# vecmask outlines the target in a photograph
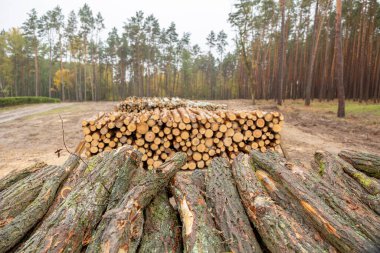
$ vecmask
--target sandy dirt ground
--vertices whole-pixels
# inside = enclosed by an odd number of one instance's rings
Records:
[[[0,178],[15,169],[21,169],[38,161],[43,161],[49,164],[62,164],[68,156],[67,152],[63,150],[59,159],[55,151],[59,149],[64,149],[61,121],[59,115],[63,120],[64,133],[66,145],[72,152],[82,137],[81,126],[81,119],[88,118],[101,111],[112,111],[116,102],[99,102],[97,103],[67,103],[34,105],[0,110]],[[343,149],[361,150],[380,154],[380,116],[362,117],[349,116],[345,119],[337,119],[334,112],[324,111],[296,106],[292,106],[291,102],[287,102],[283,107],[276,107],[272,102],[260,101],[254,107],[249,100],[230,100],[214,102],[227,104],[229,109],[244,110],[262,109],[267,111],[278,110],[285,115],[285,124],[282,132],[283,140],[283,146],[292,160],[298,160],[308,166],[314,152],[321,149],[336,153]]]

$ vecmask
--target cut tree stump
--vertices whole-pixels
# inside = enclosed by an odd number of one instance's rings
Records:
[[[298,205],[302,206],[302,214],[322,235],[326,239],[338,250],[342,252],[373,252],[377,250],[379,245],[363,234],[361,228],[359,228],[350,219],[346,219],[349,214],[344,215],[345,217],[340,216],[340,209],[345,209],[351,213],[355,212],[355,205],[352,205],[352,209],[344,207],[345,203],[344,204],[324,182],[315,172],[305,173],[301,170],[286,167],[286,161],[274,152],[268,152],[264,154],[253,150],[251,154],[252,161],[255,169],[262,169],[266,171],[278,182],[283,185],[288,192],[297,200]],[[332,205],[327,204],[330,199],[334,204]],[[328,200],[320,199],[324,196],[328,197]]]
[[[142,179],[139,184],[131,189],[123,198],[114,209],[108,210],[102,218],[108,220],[105,230],[95,234],[94,243],[101,242],[98,246],[95,247],[90,244],[88,252],[107,252],[111,253],[116,252],[136,252],[141,239],[143,228],[142,220],[144,219],[138,218],[143,216],[143,210],[160,191],[167,185],[169,181],[175,174],[186,162],[186,155],[183,153],[178,153],[161,165],[158,169],[147,174],[146,178]]]
[[[145,211],[145,217],[146,217],[144,225],[143,234],[139,248],[139,253],[178,253],[183,252],[182,246],[181,227],[177,214],[177,211],[174,210],[170,203],[166,189],[163,189],[147,207]]]
[[[232,165],[232,169],[240,195],[243,204],[251,221],[254,225],[268,249],[272,252],[322,252],[323,248],[320,247],[320,243],[314,238],[310,236],[300,224],[287,212],[281,207],[274,202],[261,186],[259,181],[256,177],[249,160],[249,156],[241,154],[234,161]]]
[[[206,189],[207,203],[212,210],[212,211],[217,228],[221,230],[225,240],[231,252],[262,252],[258,242],[257,241],[248,217],[240,200],[239,194],[236,188],[228,160],[221,158],[214,158],[206,172]]]
[[[339,154],[340,157],[351,164],[357,169],[365,173],[369,176],[374,177],[380,179],[380,156],[378,155],[361,152],[357,152],[346,150],[345,151],[341,151]]]
[[[102,154],[104,156],[101,162],[92,168],[88,168],[91,172],[88,177],[83,179],[69,194],[65,200],[45,219],[41,225],[30,237],[17,252],[80,252],[83,247],[87,245],[96,226],[101,219],[102,215],[106,208],[111,189],[116,179],[119,170],[126,170],[125,162],[128,156],[127,151],[131,149],[128,145],[111,152],[106,152]]]
[[[175,198],[181,218],[182,226],[182,236],[184,247],[184,252],[188,253],[193,252],[214,252],[216,253],[225,252],[225,245],[220,235],[220,231],[217,230],[211,214],[209,211],[205,200],[201,193],[200,189],[192,182],[192,176],[185,172],[176,174],[171,183],[171,191]]]

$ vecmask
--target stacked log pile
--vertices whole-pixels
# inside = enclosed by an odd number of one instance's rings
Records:
[[[161,98],[153,97],[155,98],[145,97],[129,97],[122,101],[116,106],[115,110],[121,112],[132,112],[136,113],[143,110],[166,109],[174,109],[182,107],[189,108],[200,108],[205,109],[211,111],[222,109],[226,109],[227,106],[222,104],[217,104],[208,102],[200,101],[195,101],[173,97],[169,98],[165,97],[166,98]]]
[[[380,181],[374,176],[379,170],[380,156],[348,151],[341,152],[338,156],[322,151],[316,152],[311,170],[305,169],[301,165],[287,161],[275,152],[269,151],[265,153],[253,149],[249,154],[238,154],[232,164],[225,158],[214,158],[207,169],[191,171],[179,171],[186,161],[186,153],[177,153],[155,170],[149,170],[141,165],[142,154],[128,145],[99,154],[87,160],[80,159],[81,147],[61,166],[37,165],[21,172],[0,179],[0,185],[7,185],[0,192],[0,252],[191,252],[380,252],[380,216],[378,210],[380,202]]]
[[[236,112],[223,110],[213,111],[197,108],[181,107],[173,109],[165,104],[165,107],[157,107],[153,110],[149,110],[144,107],[142,111],[130,113],[123,112],[101,113],[92,119],[83,121],[82,125],[86,149],[86,155],[90,157],[104,151],[108,151],[126,144],[131,145],[142,153],[144,165],[151,169],[159,167],[167,158],[180,151],[187,154],[188,160],[183,169],[193,170],[197,168],[204,168],[209,165],[212,158],[218,156],[233,159],[237,156],[238,152],[248,152],[253,149],[258,149],[263,152],[269,149],[273,150],[279,145],[281,137],[280,132],[284,118],[279,112],[246,111]]]

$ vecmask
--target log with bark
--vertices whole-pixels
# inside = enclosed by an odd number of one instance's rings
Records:
[[[126,160],[129,156],[128,153],[131,149],[128,145],[111,152],[106,152],[102,154],[103,158],[101,162],[97,164],[92,164],[95,166],[86,168],[91,171],[89,175],[80,182],[74,188],[60,205],[49,216],[45,218],[40,227],[37,229],[17,252],[80,252],[82,248],[88,244],[92,233],[101,219],[102,215],[106,208],[112,187],[120,170],[126,170],[130,169],[126,165]]]
[[[261,252],[261,249],[257,241],[249,220],[240,199],[239,194],[236,188],[228,160],[221,158],[214,158],[206,172],[206,200],[213,214],[217,228],[222,231],[222,233],[224,240],[232,252]]]
[[[350,151],[348,150],[344,150],[339,153],[339,156],[346,161],[353,165],[356,169],[361,171],[365,173],[369,176],[374,177],[380,179],[380,156],[378,155],[361,152]]]
[[[177,172],[186,161],[186,153],[176,153],[155,171],[141,165],[142,153],[130,146],[124,147],[94,156],[88,161],[72,154],[63,166],[46,166],[35,171],[29,170],[26,176],[8,175],[5,189],[0,192],[1,223],[0,230],[0,252],[198,252],[380,252],[379,179],[370,176],[337,156],[323,151],[316,152],[311,170],[295,162],[289,162],[274,152],[251,151],[250,155],[239,154],[231,166],[226,158],[215,158],[206,170],[185,171]]]
[[[97,231],[92,242],[87,251],[88,252],[136,252],[141,239],[143,227],[143,210],[160,191],[167,185],[169,181],[184,164],[186,160],[186,157],[184,153],[178,153],[161,165],[156,171],[152,171],[145,176],[136,186],[131,189],[115,207],[104,214],[103,219],[107,221],[107,225],[103,231]]]
[[[225,243],[220,235],[220,231],[216,229],[215,223],[209,210],[205,200],[200,190],[192,180],[191,174],[184,172],[180,172],[173,179],[170,186],[178,207],[182,224],[182,236],[184,248],[184,252],[225,252]]]
[[[24,169],[20,170],[14,170],[8,173],[5,177],[0,179],[0,192],[7,188],[18,181],[30,175],[47,166],[47,164],[43,162],[38,162]]]
[[[291,213],[289,213],[280,206],[275,203],[265,191],[256,176],[250,163],[248,155],[240,154],[234,161],[232,165],[232,169],[242,202],[252,222],[259,233],[265,244],[271,252],[323,252],[324,250],[320,242],[313,237],[306,231],[304,227],[293,218]]]
[[[49,172],[40,174],[38,173],[30,176],[30,178],[26,177],[15,184],[4,192],[9,194],[4,194],[3,198],[1,216],[2,220],[0,234],[0,252],[4,252],[12,248],[42,219],[54,200],[57,192],[61,184],[79,164],[80,156],[83,150],[84,143],[79,144],[75,153],[69,156],[69,157],[63,166],[53,166],[51,170],[46,168]],[[34,195],[36,191],[32,191],[34,194],[28,194],[31,187],[35,187],[33,184],[38,184],[36,188],[40,190],[35,198],[30,198]],[[10,199],[15,196],[10,191],[20,194],[16,196],[22,199]],[[23,198],[26,194],[29,198]],[[39,175],[36,177],[32,177],[35,175]],[[20,202],[24,200],[26,202]]]
[[[371,231],[376,231],[378,221],[373,224],[359,225],[365,220],[362,215],[362,220],[355,224],[356,217],[360,216],[360,213],[356,213],[356,203],[345,202],[341,197],[345,197],[345,193],[340,193],[331,185],[326,181],[320,178],[318,174],[311,171],[307,173],[303,170],[290,165],[276,153],[272,152],[263,153],[252,151],[251,156],[255,169],[261,169],[266,171],[278,182],[283,185],[286,190],[293,197],[297,204],[301,207],[302,215],[307,218],[307,221],[319,231],[326,240],[338,250],[342,252],[375,252],[379,247],[379,242],[373,240],[377,238],[377,231],[370,235]]]
[[[176,210],[174,210],[169,201],[168,193],[165,190],[160,192],[148,206],[145,211],[145,220],[142,239],[138,251],[142,253],[159,253],[163,252],[170,253],[178,253],[183,252],[182,246],[181,227]]]
[[[120,201],[127,192],[130,187],[134,186],[132,180],[133,177],[137,176],[140,170],[139,166],[141,162],[141,153],[137,151],[132,151],[129,157],[126,162],[126,170],[119,170],[117,179],[116,179],[109,197],[109,200],[106,211],[108,211],[114,208],[118,205]],[[97,226],[96,231],[91,240],[90,245],[87,249],[88,252],[97,251],[100,243],[99,239],[97,235],[102,234],[106,228],[108,224],[108,220],[103,218]]]

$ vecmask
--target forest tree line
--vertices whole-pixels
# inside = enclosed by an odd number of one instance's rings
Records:
[[[199,45],[192,43],[190,33],[178,34],[175,23],[171,23],[168,27],[161,27],[158,20],[152,15],[147,15],[140,11],[126,20],[122,29],[110,28],[107,37],[101,36],[106,29],[101,13],[95,14],[87,4],[65,16],[59,6],[40,15],[32,8],[22,26],[0,31],[0,96],[45,96],[78,101],[119,100],[127,96],[176,96],[199,99],[223,99],[240,98],[263,99],[333,99],[337,97],[337,81],[335,77],[338,55],[336,48],[336,3],[332,0],[236,0],[232,12],[225,16],[237,32],[233,36],[234,45],[228,45],[227,34],[223,31],[211,31],[205,40],[207,47],[202,49]],[[346,98],[364,101],[373,100],[378,103],[380,95],[380,4],[375,0],[342,0],[341,38],[344,80],[344,93]]]

